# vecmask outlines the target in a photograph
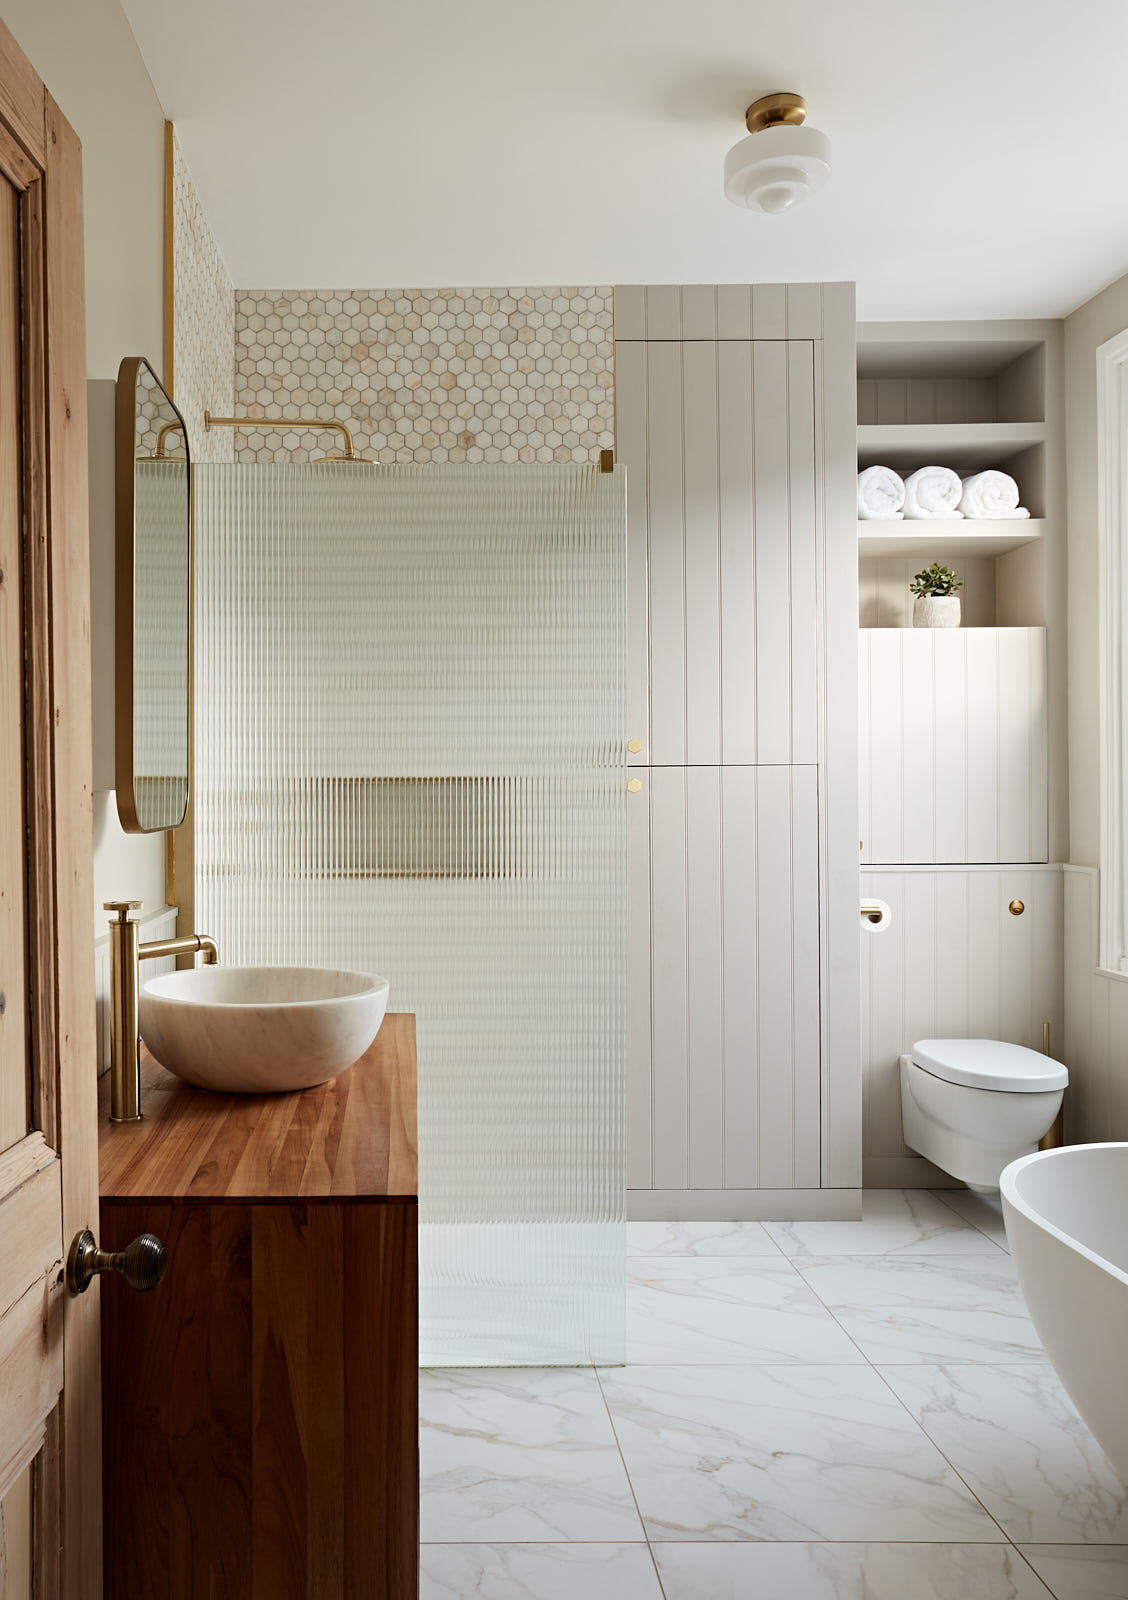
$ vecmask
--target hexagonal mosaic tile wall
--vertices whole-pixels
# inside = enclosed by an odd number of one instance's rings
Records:
[[[174,132],[172,140],[173,258],[174,307],[171,396],[186,421],[193,458],[198,461],[233,461],[234,448],[231,430],[203,431],[204,409],[220,415],[232,413],[235,352],[234,288]]]
[[[591,462],[614,443],[613,290],[609,287],[239,292],[236,296],[235,411],[257,417],[280,415],[283,421],[235,436],[236,458],[242,461],[304,460],[337,447],[332,436],[301,429],[303,417],[336,417],[352,428],[358,452],[385,462]]]

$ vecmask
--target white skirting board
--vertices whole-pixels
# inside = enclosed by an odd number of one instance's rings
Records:
[[[862,1189],[816,1189],[627,1190],[627,1220],[632,1221],[791,1221],[858,1220],[862,1215]]]

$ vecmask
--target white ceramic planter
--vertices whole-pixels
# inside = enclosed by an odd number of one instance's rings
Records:
[[[913,627],[918,628],[959,628],[961,620],[961,602],[958,595],[950,596],[917,596],[914,601],[913,614]]]

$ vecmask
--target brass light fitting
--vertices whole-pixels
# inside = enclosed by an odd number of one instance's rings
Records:
[[[806,124],[807,107],[803,96],[793,92],[781,91],[762,96],[745,109],[746,135],[728,152],[724,164],[724,185],[726,197],[740,208],[772,215],[785,212],[820,188],[831,172],[831,148],[826,134]]]
[[[351,430],[341,421],[334,419],[292,419],[275,416],[251,417],[225,417],[215,416],[204,410],[204,429],[209,432],[213,427],[238,428],[248,432],[262,432],[269,428],[279,427],[292,432],[303,432],[313,430],[335,430],[340,433],[343,443],[343,450],[318,458],[318,462],[346,461],[373,466],[379,464],[356,454]]]
[[[762,97],[747,108],[745,119],[748,132],[754,134],[775,126],[801,126],[805,120],[807,112],[805,99],[800,95],[789,92],[776,92]]]

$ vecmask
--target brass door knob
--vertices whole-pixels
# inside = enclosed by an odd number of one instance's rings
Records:
[[[85,1292],[96,1275],[108,1272],[119,1273],[132,1289],[142,1292],[152,1291],[162,1279],[166,1268],[166,1251],[163,1242],[152,1233],[142,1233],[121,1252],[110,1252],[99,1248],[91,1231],[87,1229],[76,1235],[69,1252],[66,1271],[66,1281],[69,1292],[75,1296]]]
[[[1015,916],[1019,916],[1023,914],[1025,907],[1024,902],[1020,899],[1015,898],[1011,901],[1008,908],[1011,914]]]

